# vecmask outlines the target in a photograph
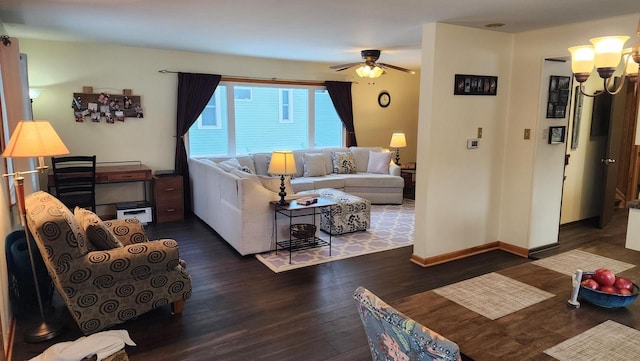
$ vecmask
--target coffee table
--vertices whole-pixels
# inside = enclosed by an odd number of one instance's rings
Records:
[[[567,301],[570,297],[572,285],[569,276],[530,263],[526,263],[497,272],[500,274],[554,294],[551,298],[495,320],[490,320],[431,291],[424,292],[389,303],[399,311],[457,343],[463,352],[477,361],[488,360],[555,360],[551,356],[545,355],[544,351],[564,341],[580,334],[608,320],[612,320],[618,323],[637,329],[640,324],[640,300],[625,308],[605,309],[581,300],[581,307],[576,309],[568,306]],[[617,246],[608,245],[581,249],[604,256],[640,266],[640,252],[630,250]],[[640,280],[640,267],[636,266],[619,274],[632,279],[637,285]]]

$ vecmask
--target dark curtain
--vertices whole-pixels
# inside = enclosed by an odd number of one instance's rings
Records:
[[[329,81],[325,81],[325,85],[327,89],[336,110],[348,134],[346,142],[346,147],[357,146],[357,142],[354,125],[352,103],[351,82]]]
[[[178,73],[177,123],[176,130],[175,173],[183,176],[184,192],[184,204],[186,212],[191,212],[191,196],[187,155],[184,140],[184,136],[188,131],[191,126],[202,112],[214,93],[221,79],[221,75],[189,73]]]

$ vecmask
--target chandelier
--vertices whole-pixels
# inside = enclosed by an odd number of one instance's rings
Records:
[[[571,61],[572,71],[575,78],[580,84],[580,89],[581,93],[587,96],[593,97],[606,92],[612,95],[617,94],[621,89],[624,83],[626,76],[637,85],[640,60],[640,41],[637,41],[632,48],[624,48],[624,44],[630,38],[627,36],[605,36],[590,39],[591,45],[574,46],[567,49],[571,54]],[[604,79],[604,91],[593,94],[586,94],[584,87],[584,82],[589,78],[594,68],[595,67],[600,77]],[[623,61],[624,69],[619,84],[612,89],[610,89],[614,72]],[[638,35],[640,35],[640,22],[638,25]]]

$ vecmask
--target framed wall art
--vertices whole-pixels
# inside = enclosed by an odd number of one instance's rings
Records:
[[[498,77],[494,76],[474,75],[456,74],[454,80],[454,95],[497,95]]]
[[[551,144],[561,144],[565,142],[566,130],[566,126],[551,126],[550,128],[549,126],[548,143]]]
[[[565,118],[566,114],[566,109],[569,102],[570,92],[570,84],[571,78],[567,76],[550,76],[548,100],[547,105],[547,113],[546,118]]]

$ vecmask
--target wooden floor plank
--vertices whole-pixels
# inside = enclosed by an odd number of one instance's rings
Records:
[[[151,238],[174,238],[179,241],[181,257],[185,259],[193,281],[193,297],[186,303],[183,315],[171,315],[168,307],[155,310],[114,328],[127,329],[138,346],[126,348],[131,360],[175,361],[182,360],[371,360],[365,335],[351,295],[355,288],[361,285],[368,288],[389,303],[442,286],[490,272],[501,270],[530,261],[503,251],[494,251],[424,269],[410,262],[412,246],[275,274],[252,256],[241,256],[206,225],[197,219],[187,219],[182,222],[149,225],[148,232]],[[624,245],[627,211],[621,210],[616,213],[615,221],[604,230],[583,222],[561,228],[560,246],[536,255],[542,257],[579,247],[596,247],[600,244]],[[63,335],[49,342],[38,344],[24,343],[22,334],[37,318],[18,320],[12,360],[24,360],[35,356],[54,343],[78,338],[82,335],[58,302],[56,309],[58,316],[67,319],[67,330]],[[447,315],[451,320],[455,325],[455,315]]]

